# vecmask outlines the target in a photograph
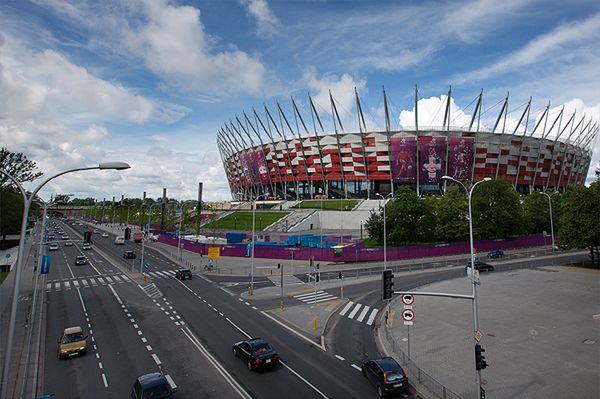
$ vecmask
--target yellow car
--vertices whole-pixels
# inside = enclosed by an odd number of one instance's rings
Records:
[[[59,359],[70,357],[78,354],[83,355],[86,353],[87,347],[87,336],[84,335],[81,327],[78,326],[74,327],[65,328],[63,333],[58,342],[58,355]]]

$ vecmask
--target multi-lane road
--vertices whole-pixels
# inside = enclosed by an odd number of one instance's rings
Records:
[[[46,317],[44,375],[45,391],[61,398],[96,397],[128,397],[135,378],[145,373],[160,371],[178,388],[177,397],[231,398],[235,397],[290,398],[328,397],[332,398],[375,397],[375,392],[356,368],[363,356],[357,357],[359,352],[377,356],[370,325],[361,333],[366,339],[358,339],[364,346],[358,349],[341,344],[334,352],[324,351],[319,344],[294,332],[265,312],[269,303],[249,302],[220,289],[219,285],[200,277],[182,282],[172,276],[178,266],[158,252],[147,247],[145,256],[149,258],[151,277],[144,285],[134,280],[129,268],[139,266],[140,245],[128,243],[124,246],[114,246],[113,236],[104,238],[95,233],[91,251],[82,251],[80,244],[68,247],[61,243],[60,250],[53,252],[53,266],[46,282]],[[276,369],[259,373],[248,371],[245,365],[232,355],[232,343],[252,337],[266,338],[280,354],[282,362]],[[59,360],[57,356],[57,340],[64,327],[80,325],[89,337],[90,348],[85,356]],[[53,221],[74,239],[81,239],[84,229]],[[88,265],[74,266],[74,258],[82,253],[88,257]],[[123,259],[123,250],[134,250],[139,257],[135,261]],[[354,362],[341,361],[345,354],[349,358],[356,357]]]

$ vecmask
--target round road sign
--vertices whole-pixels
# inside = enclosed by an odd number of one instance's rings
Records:
[[[406,295],[402,295],[402,302],[406,305],[412,305],[414,301],[414,296],[409,294],[404,294]]]
[[[404,309],[402,312],[402,317],[404,321],[413,321],[414,319],[414,311],[411,309]]]

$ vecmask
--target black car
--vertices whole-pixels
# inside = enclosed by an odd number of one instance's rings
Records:
[[[474,264],[475,270],[480,271],[493,271],[494,269],[495,268],[491,265],[487,263],[479,261],[476,261]],[[471,267],[471,263],[469,263],[465,266],[465,270],[466,270]]]
[[[279,357],[278,355],[267,341],[261,338],[255,338],[250,340],[237,342],[233,346],[233,355],[243,360],[250,371],[270,367],[275,367],[279,362]]]
[[[128,259],[136,259],[136,255],[133,251],[127,250],[129,251],[124,251],[123,256],[123,258]]]
[[[181,280],[188,279],[192,279],[192,272],[188,269],[180,269],[176,271],[176,278]]]
[[[159,398],[162,399],[169,399],[174,398],[173,391],[166,378],[161,373],[155,372],[157,373],[151,373],[140,376],[134,383],[131,394],[131,399]]]
[[[75,264],[76,266],[80,265],[84,265],[87,264],[87,258],[84,256],[76,256],[75,260]]]
[[[398,394],[408,392],[409,386],[407,377],[401,366],[391,357],[385,357],[377,359],[364,361],[361,367],[362,373],[376,388],[378,394],[381,398],[389,394]]]

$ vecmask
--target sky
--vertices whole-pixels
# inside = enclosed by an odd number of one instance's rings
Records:
[[[45,200],[56,194],[98,198],[160,196],[164,186],[170,198],[195,199],[199,181],[204,183],[204,200],[231,199],[215,135],[227,121],[265,105],[274,110],[278,101],[290,116],[293,96],[306,118],[310,118],[307,99],[310,92],[328,131],[333,131],[328,90],[332,93],[346,131],[358,129],[353,90],[357,89],[369,130],[385,127],[382,88],[387,92],[393,128],[414,126],[414,89],[418,84],[420,126],[442,126],[445,97],[452,88],[451,125],[467,127],[478,95],[483,87],[483,127],[491,128],[504,98],[509,95],[507,130],[515,128],[527,101],[532,96],[530,131],[549,101],[552,119],[564,107],[565,117],[573,114],[600,122],[600,1],[574,0],[550,3],[541,0],[425,1],[278,0],[120,1],[0,0],[0,146],[25,154],[47,177],[65,170],[111,161],[126,161],[133,167],[126,171],[90,171],[67,174],[48,183],[40,193]],[[587,183],[594,180],[594,166],[600,162],[600,139],[596,140]]]

